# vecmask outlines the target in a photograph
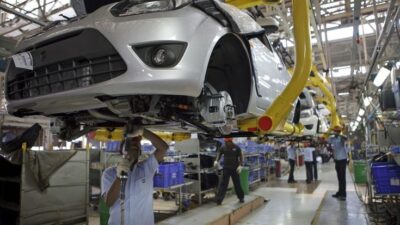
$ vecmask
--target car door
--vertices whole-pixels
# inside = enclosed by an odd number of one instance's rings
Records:
[[[257,76],[257,80],[258,90],[261,96],[257,98],[256,103],[257,108],[264,110],[268,108],[277,97],[283,90],[286,86],[290,78],[289,74],[287,73],[286,69],[281,62],[277,54],[273,50],[267,38],[263,33],[259,35],[248,39],[250,48],[251,54],[255,75]]]
[[[234,32],[240,34],[248,43],[249,50],[254,72],[254,85],[250,99],[248,113],[258,115],[263,114],[285,87],[290,79],[290,76],[277,54],[273,50],[265,34],[264,30],[249,14],[230,5],[217,1],[215,1],[223,12],[228,16]]]

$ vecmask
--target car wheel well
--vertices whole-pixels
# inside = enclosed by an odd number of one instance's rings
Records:
[[[251,72],[251,65],[248,52],[242,40],[236,34],[227,34],[220,39],[215,46],[211,55],[207,69],[205,82],[211,85],[218,91],[227,91],[230,95],[235,106],[235,110],[237,114],[246,113],[250,99],[252,79]]]

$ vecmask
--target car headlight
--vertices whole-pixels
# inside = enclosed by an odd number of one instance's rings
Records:
[[[111,13],[115,16],[119,17],[121,16],[125,16],[141,14],[155,12],[166,11],[176,9],[182,7],[191,3],[191,0],[123,0],[111,8]]]

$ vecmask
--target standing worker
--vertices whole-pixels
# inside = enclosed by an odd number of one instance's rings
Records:
[[[126,138],[125,152],[126,156],[116,167],[110,167],[104,171],[102,179],[102,195],[107,206],[110,207],[110,217],[108,223],[110,225],[121,225],[121,208],[120,204],[121,182],[121,175],[126,174],[127,178],[125,188],[124,213],[124,224],[129,225],[154,225],[153,202],[153,177],[160,163],[167,152],[168,146],[162,139],[147,129],[139,129],[134,132],[133,137]],[[147,158],[141,156],[141,146],[140,142],[142,136],[150,141],[157,150]]]
[[[312,165],[313,169],[313,175],[314,181],[317,181],[318,179],[318,175],[317,160],[318,152],[316,148],[314,143],[312,143],[310,147],[314,149],[312,153],[313,157],[313,161]]]
[[[288,180],[288,183],[297,183],[297,182],[294,178],[294,173],[296,157],[296,149],[295,144],[294,142],[290,142],[289,146],[287,148],[287,153],[290,166],[290,172]]]
[[[340,200],[345,201],[346,199],[346,172],[347,158],[347,154],[346,150],[345,143],[347,139],[345,136],[340,135],[341,131],[341,127],[337,126],[333,128],[334,134],[334,135],[329,138],[329,141],[332,145],[334,154],[335,166],[336,171],[338,180],[339,188],[338,192],[335,194],[331,196]]]
[[[313,153],[315,149],[316,148],[311,147],[310,143],[307,142],[303,144],[305,145],[304,152],[304,158],[306,169],[306,183],[309,184],[310,184],[313,179],[313,168],[312,170],[313,162]]]
[[[229,178],[231,177],[234,185],[235,192],[240,202],[243,203],[244,201],[244,193],[241,187],[239,175],[241,172],[244,159],[242,151],[239,147],[232,142],[233,138],[224,138],[225,143],[226,144],[222,146],[217,157],[217,159],[214,163],[214,166],[217,166],[223,154],[224,156],[223,177],[217,194],[216,201],[217,205],[221,205],[226,193],[229,182]]]

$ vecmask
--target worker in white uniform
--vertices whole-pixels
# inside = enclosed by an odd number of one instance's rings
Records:
[[[297,183],[297,182],[294,178],[294,174],[296,158],[296,147],[294,141],[290,142],[288,148],[287,146],[287,151],[288,159],[290,167],[290,171],[288,181],[288,183]]]
[[[306,169],[306,183],[309,184],[313,179],[313,168],[312,170],[313,162],[313,151],[315,151],[315,148],[311,146],[309,142],[305,142],[307,143],[304,143],[305,148],[304,149],[304,158]]]
[[[147,129],[137,129],[133,138],[127,138],[125,150],[126,157],[116,166],[106,169],[103,174],[102,181],[102,197],[104,198],[106,205],[110,207],[110,217],[108,223],[110,225],[121,225],[121,210],[120,203],[121,181],[120,177],[123,172],[128,176],[125,187],[124,214],[124,224],[129,225],[154,225],[153,202],[153,177],[158,167],[159,163],[167,152],[168,146],[162,139]],[[141,156],[141,146],[140,142],[142,136],[150,141],[157,150],[147,158]]]
[[[333,147],[334,153],[335,167],[337,175],[338,183],[339,189],[338,187],[338,192],[333,195],[332,196],[332,197],[337,198],[342,201],[345,201],[347,196],[346,191],[346,178],[347,156],[347,151],[345,145],[346,145],[347,137],[341,135],[342,128],[340,126],[336,126],[333,128],[334,134],[329,139],[329,143],[331,143]]]

